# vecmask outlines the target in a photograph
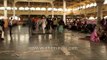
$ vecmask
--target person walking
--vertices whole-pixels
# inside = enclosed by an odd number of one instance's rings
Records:
[[[3,19],[0,19],[0,30],[1,36],[1,40],[4,40],[4,23]]]
[[[11,18],[9,22],[9,27],[10,31],[9,29],[10,35],[11,40],[12,38],[12,29],[13,21],[12,23],[13,19]]]

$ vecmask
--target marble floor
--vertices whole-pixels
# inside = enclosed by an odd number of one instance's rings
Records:
[[[77,32],[76,32],[65,30],[64,33],[53,32],[50,34],[38,34],[38,33],[31,35],[30,36],[28,27],[18,26],[19,27],[14,27],[12,33],[12,39],[11,39],[9,34],[8,31],[5,35],[5,39],[4,41],[0,41],[0,60],[107,60],[107,44],[102,43],[90,42],[88,38],[85,37],[90,34],[85,34]]]

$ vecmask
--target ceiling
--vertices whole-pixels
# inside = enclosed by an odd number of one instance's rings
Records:
[[[58,7],[63,7],[63,0],[7,0],[8,2],[8,6],[12,6],[13,5],[13,1],[17,1],[16,6],[28,6],[30,3],[30,6],[34,6],[43,7],[51,7],[51,6],[50,2],[53,1],[55,7],[58,8],[56,7],[60,8]],[[69,7],[75,7],[80,6],[85,4],[89,4],[90,3],[95,2],[95,0],[65,0],[66,2],[66,6]],[[5,0],[0,0],[0,6],[3,6],[3,1]]]

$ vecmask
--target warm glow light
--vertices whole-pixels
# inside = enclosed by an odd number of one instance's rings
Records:
[[[94,18],[97,19],[97,17]]]
[[[107,19],[107,16],[105,16],[104,19]]]
[[[83,9],[85,9],[85,6],[82,6]]]
[[[83,6],[80,6],[80,9],[83,9]]]
[[[46,11],[46,8],[41,8],[42,11]]]
[[[58,11],[63,11],[63,9],[62,8],[58,8]]]
[[[86,4],[86,8],[89,8],[90,7],[89,3],[87,6]]]
[[[0,19],[3,19],[4,17],[5,16],[0,16]]]
[[[52,9],[55,11],[58,11],[58,9],[56,8]]]
[[[97,6],[97,4],[95,3],[93,3],[93,6]]]
[[[46,9],[49,11],[50,11],[53,9],[51,8]]]
[[[24,10],[24,7],[19,7],[19,10]]]
[[[95,18],[91,16],[90,18],[89,16],[89,20],[95,20]]]
[[[80,7],[75,8],[78,10],[82,8]]]
[[[94,5],[94,3],[92,3],[91,2],[90,7],[93,7]]]
[[[33,7],[31,7],[30,10],[37,10]]]
[[[25,7],[25,10],[29,10],[30,8],[29,7]]]
[[[107,0],[105,0],[104,4],[107,4]]]
[[[75,8],[73,9],[74,11],[79,10],[79,8]]]
[[[17,10],[17,7],[13,7],[12,10],[15,10],[13,9]]]
[[[37,10],[41,10],[38,6],[36,9]]]
[[[20,20],[20,17],[16,16],[12,16],[8,18],[11,19],[12,17],[12,20]]]
[[[0,10],[4,10],[5,8],[4,7],[0,7]]]
[[[11,7],[7,7],[7,10],[11,10],[12,8]]]
[[[73,9],[67,9],[67,11],[71,11]]]

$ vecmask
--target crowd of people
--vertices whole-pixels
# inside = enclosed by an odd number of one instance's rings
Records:
[[[99,22],[99,23],[102,28],[101,31],[103,31],[99,33],[101,33],[99,36],[98,31],[96,27],[96,22],[97,24],[96,20],[92,21],[94,20],[91,21],[82,19],[67,19],[68,23],[67,24],[67,28],[74,31],[77,31],[85,33],[89,33],[90,35],[90,40],[96,42],[102,41],[107,42],[107,31],[106,33],[107,29],[107,19],[104,19],[104,18],[100,21]]]
[[[63,33],[64,29],[69,29],[70,30],[77,31],[85,33],[90,33],[91,35],[90,36],[90,40],[94,41],[95,39],[96,41],[96,37],[98,41],[99,40],[107,41],[107,32],[106,34],[107,26],[106,28],[107,24],[107,19],[103,19],[100,21],[100,25],[104,27],[103,28],[104,32],[100,36],[98,35],[95,27],[96,27],[96,21],[94,20],[95,21],[91,21],[84,19],[78,19],[80,18],[74,19],[66,19],[66,22],[64,22],[62,18],[56,18],[58,17],[50,18],[42,17],[40,18],[34,17],[27,20],[31,22],[27,24],[32,25],[28,27],[31,27],[32,31],[33,31],[37,32],[42,31],[42,33],[52,33],[54,30],[54,32],[58,32]],[[0,34],[2,39],[4,39],[4,30],[6,26],[8,26],[10,30],[10,37],[12,33],[12,31],[13,21],[12,23],[13,20],[12,19],[7,22],[7,25],[5,21],[7,21],[2,19],[1,19],[0,22]]]
[[[78,31],[86,33],[90,33],[93,32],[94,28],[95,28],[96,24],[93,23],[95,22],[89,23],[90,21],[83,19],[69,19],[66,21],[70,21],[67,23],[67,28],[71,30]]]
[[[58,31],[62,33],[64,29],[65,24],[64,23],[63,19],[61,18],[48,18],[44,17],[40,18],[34,17],[31,19],[32,25],[32,30],[36,32],[40,31],[41,29],[43,33],[49,32],[50,33],[53,31]]]

